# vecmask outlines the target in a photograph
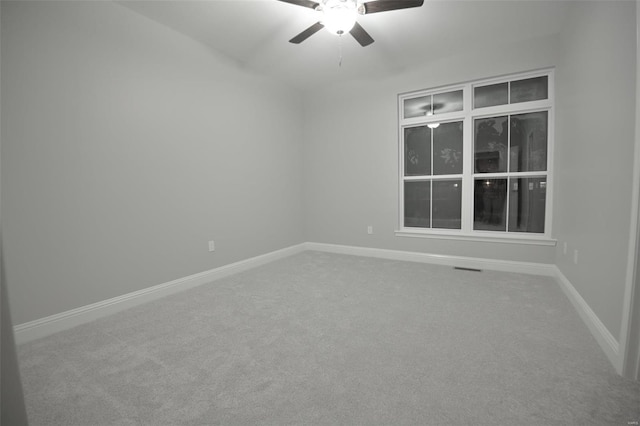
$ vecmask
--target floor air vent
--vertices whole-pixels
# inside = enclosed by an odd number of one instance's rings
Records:
[[[461,267],[454,267],[455,270],[471,271],[474,272],[482,272],[482,270],[480,269],[471,268]]]

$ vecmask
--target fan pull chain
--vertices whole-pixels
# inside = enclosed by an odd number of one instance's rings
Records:
[[[338,63],[340,68],[342,65],[343,54],[342,43],[342,34],[339,34],[339,61]]]

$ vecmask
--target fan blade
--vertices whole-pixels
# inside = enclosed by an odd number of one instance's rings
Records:
[[[312,35],[321,30],[324,26],[321,22],[317,22],[311,26],[290,40],[289,40],[291,43],[298,44],[302,42]]]
[[[279,1],[309,8],[314,9],[319,6],[319,3],[314,1],[308,0],[277,0]]]
[[[357,40],[360,45],[364,47],[369,45],[374,42],[373,38],[370,36],[358,22],[356,22],[353,27],[350,31],[350,34]]]
[[[366,2],[361,5],[361,14],[368,14],[387,11],[410,8],[418,7],[423,6],[424,0],[379,0],[375,1]]]

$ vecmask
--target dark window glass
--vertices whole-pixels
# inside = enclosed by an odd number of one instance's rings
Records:
[[[415,227],[430,228],[430,204],[431,194],[430,181],[412,181],[404,183],[404,227]]]
[[[426,126],[405,128],[404,147],[404,158],[405,176],[419,176],[431,174],[431,129]]]
[[[425,116],[428,111],[431,111],[431,96],[426,96],[422,97],[414,98],[404,100],[404,109],[403,114],[404,118],[409,118],[420,117]]]
[[[474,230],[506,231],[506,215],[507,179],[476,179],[474,185]]]
[[[514,172],[537,171],[545,171],[547,168],[547,136],[548,114],[545,110],[538,112],[515,115],[511,116],[511,120],[510,171]]]
[[[509,210],[508,231],[515,232],[544,233],[546,197],[546,177],[524,178],[515,178],[513,177],[509,179],[510,192],[509,195]]]
[[[433,181],[433,194],[432,201],[433,209],[432,228],[461,229],[461,205],[462,183],[461,179],[453,180],[441,180]]]
[[[474,88],[474,108],[479,108],[500,105],[504,105],[509,102],[508,98],[509,92],[508,83],[502,83],[484,86]]]
[[[433,95],[433,110],[434,114],[439,114],[458,111],[463,111],[463,90],[458,90],[456,91],[449,92]]]
[[[474,123],[475,130],[474,141],[474,168],[476,173],[486,173],[507,172],[508,130],[508,116],[500,116],[480,119],[476,119]]]
[[[511,82],[511,92],[510,103],[515,103],[538,100],[544,99],[548,99],[548,76],[543,76],[539,77],[531,78]]]
[[[461,174],[463,163],[463,122],[451,122],[449,123],[443,123],[433,130],[433,175],[452,174]]]

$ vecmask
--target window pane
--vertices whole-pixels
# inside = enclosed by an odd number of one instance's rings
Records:
[[[502,83],[473,88],[474,90],[474,108],[479,108],[498,105],[503,105],[508,103],[508,83],[506,82]]]
[[[449,123],[443,123],[438,127],[433,130],[433,174],[437,175],[446,174],[461,174],[463,163],[463,122],[451,122]]]
[[[416,181],[414,182],[404,182],[404,226],[409,227],[417,227],[430,228],[430,200],[431,196],[430,181]]]
[[[546,193],[546,177],[540,177],[538,178],[510,178],[509,211],[509,223],[508,230],[511,232],[521,232],[544,233]]]
[[[431,129],[426,126],[419,126],[421,127],[405,128],[405,140],[404,144],[405,166],[405,176],[410,176],[431,175]]]
[[[547,129],[548,113],[544,111],[531,113],[515,115],[511,116],[511,126],[510,171],[545,171],[547,168]]]
[[[511,96],[510,103],[516,103],[543,99],[547,99],[548,95],[548,76],[543,76],[541,77],[532,78],[521,80],[511,82]]]
[[[432,200],[433,208],[433,215],[432,228],[461,229],[461,204],[462,182],[461,178],[455,180],[451,180],[433,181],[433,196]]]
[[[474,167],[476,173],[484,173],[507,172],[507,166],[508,128],[507,124],[508,120],[507,116],[476,119],[474,123],[475,130],[474,147]]]
[[[431,110],[431,96],[425,96],[423,97],[413,98],[404,100],[404,118],[409,118],[425,116],[427,112]]]
[[[507,183],[507,179],[476,179],[474,185],[474,230],[506,231],[506,226],[505,213],[506,207]]]
[[[449,92],[433,95],[433,104],[434,114],[439,114],[458,111],[462,111],[463,107],[463,90],[459,90],[455,91]]]

